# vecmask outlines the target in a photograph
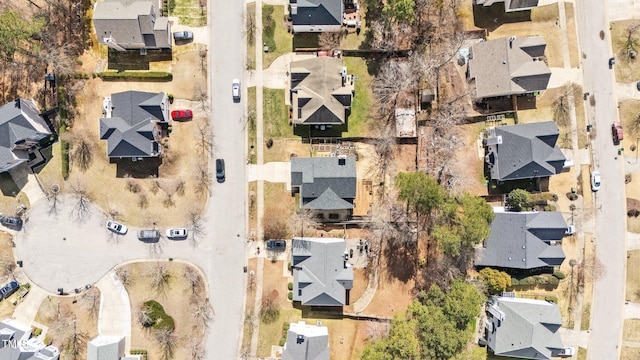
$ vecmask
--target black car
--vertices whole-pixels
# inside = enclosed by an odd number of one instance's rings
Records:
[[[272,250],[282,250],[286,249],[286,241],[282,240],[268,240],[266,246],[267,244],[267,249]]]
[[[0,297],[1,299],[5,299],[18,290],[20,285],[17,281],[12,281],[0,289]]]
[[[22,225],[22,219],[17,217],[12,217],[4,216],[0,219],[0,223],[5,226],[11,228],[16,229],[20,229]]]
[[[225,166],[224,159],[216,159],[216,178],[218,183],[223,183],[225,180]]]
[[[613,65],[615,65],[615,59],[616,58],[613,57],[609,58],[608,65],[609,65],[609,69],[612,69]]]

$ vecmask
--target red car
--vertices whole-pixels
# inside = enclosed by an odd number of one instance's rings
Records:
[[[614,122],[612,125],[612,135],[613,141],[615,145],[618,145],[623,138],[623,130],[621,125],[620,122]]]
[[[175,110],[171,112],[171,116],[173,120],[190,120],[193,116],[193,114],[191,110],[185,109],[183,110]]]

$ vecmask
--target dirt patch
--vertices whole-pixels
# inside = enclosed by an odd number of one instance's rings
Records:
[[[206,299],[207,295],[203,286],[194,287],[194,291],[184,276],[186,268],[192,269],[199,279],[200,284],[204,284],[204,279],[199,275],[199,271],[187,264],[179,262],[145,262],[125,265],[118,271],[126,271],[130,279],[125,285],[130,298],[132,319],[132,348],[142,348],[148,350],[149,358],[161,358],[162,352],[162,345],[155,339],[153,328],[144,328],[139,320],[140,311],[143,303],[149,300],[155,300],[163,306],[165,313],[174,318],[175,328],[173,333],[176,337],[174,359],[185,359],[190,357],[189,345],[193,339],[197,342],[203,341],[202,332],[192,315],[197,302]],[[158,271],[158,266],[162,266],[168,276],[168,282],[162,290],[152,287],[151,274]]]
[[[460,126],[463,140],[458,149],[455,160],[461,173],[461,177],[465,179],[462,183],[461,191],[474,195],[482,196],[488,194],[484,176],[484,150],[478,146],[478,141],[480,133],[485,127],[485,123],[477,123]]]

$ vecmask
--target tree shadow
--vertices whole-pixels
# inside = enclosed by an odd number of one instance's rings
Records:
[[[505,7],[504,2],[497,2],[491,6],[477,5],[473,5],[473,11],[474,25],[480,28],[484,28],[490,32],[495,30],[499,27],[504,24],[531,21],[531,10],[527,10],[510,12],[505,12]]]
[[[418,251],[416,242],[404,243],[392,240],[388,242],[384,250],[384,255],[387,265],[387,271],[389,276],[404,282],[411,280],[417,274],[417,265],[415,259],[415,255]]]

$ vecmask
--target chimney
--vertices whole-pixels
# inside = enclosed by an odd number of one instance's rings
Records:
[[[344,158],[338,158],[338,163],[341,167],[342,166],[346,165],[346,159]]]
[[[302,335],[297,335],[296,343],[299,344],[305,343],[304,342],[304,336]]]

